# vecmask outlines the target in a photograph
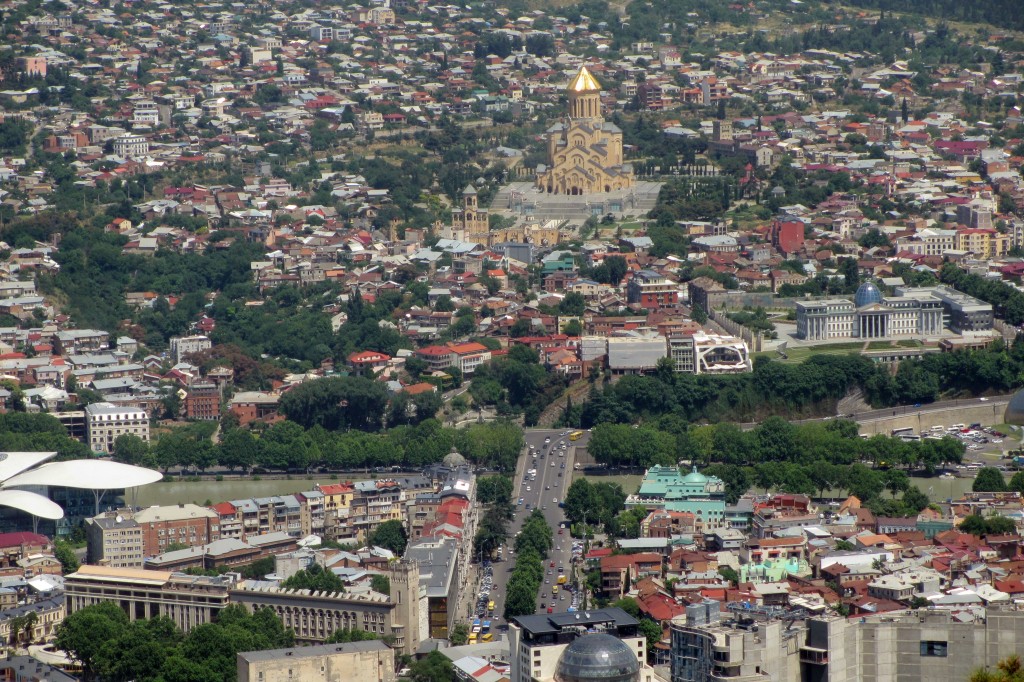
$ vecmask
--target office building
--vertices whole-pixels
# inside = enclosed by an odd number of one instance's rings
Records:
[[[922,298],[929,297],[940,300],[943,310],[945,326],[958,333],[984,331],[991,330],[993,326],[994,314],[992,305],[946,286],[937,286],[933,287],[898,287],[894,290],[897,296]]]
[[[425,538],[409,546],[404,556],[405,561],[414,562],[418,567],[420,592],[419,627],[421,637],[426,638],[446,639],[458,616],[458,597],[461,584],[459,543],[453,539],[437,538]]]
[[[797,337],[807,340],[823,340],[849,338],[861,339],[930,336],[940,335],[943,330],[945,301],[931,289],[904,290],[896,296],[884,297],[873,283],[868,282],[861,285],[852,301],[841,298],[796,302]]]
[[[583,612],[517,616],[509,624],[509,632],[511,668],[509,677],[511,682],[524,682],[572,679],[570,669],[587,670],[586,658],[604,657],[610,663],[626,664],[624,673],[628,675],[634,669],[623,652],[628,651],[635,657],[637,676],[624,678],[648,682],[656,679],[651,669],[645,665],[646,641],[640,632],[638,621],[618,607],[610,607]],[[559,666],[564,652],[579,640],[603,634],[600,639],[576,646],[568,655],[564,666]],[[610,667],[606,667],[606,675],[615,671]],[[578,679],[586,680],[595,678],[586,676]],[[610,640],[620,642],[614,646]]]
[[[237,655],[237,682],[272,682],[292,680],[300,680],[304,682],[347,682],[354,679],[363,682],[391,682],[395,681],[394,651],[382,642],[378,640],[249,652],[242,652]]]
[[[180,573],[100,566],[83,565],[75,573],[67,575],[64,582],[67,613],[71,614],[88,606],[104,602],[119,604],[131,621],[166,616],[185,632],[198,625],[211,622],[218,611],[229,603],[229,589],[234,585],[234,577],[230,574],[214,577],[188,575]]]
[[[668,354],[673,363],[674,371],[681,373],[698,374],[731,374],[753,371],[747,343],[738,337],[709,334],[702,330],[691,334],[673,334],[668,337]]]
[[[978,668],[995,666],[1002,658],[1019,653],[1019,642],[1024,635],[1024,613],[1013,608],[979,607],[956,609],[933,608],[890,612],[853,619],[830,615],[814,615],[804,610],[729,604],[729,614],[721,614],[718,601],[687,608],[687,615],[671,622],[671,682],[710,682],[724,679],[793,682],[964,682]]]

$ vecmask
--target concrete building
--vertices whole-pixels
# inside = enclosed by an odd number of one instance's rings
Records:
[[[940,301],[944,312],[944,324],[953,331],[959,333],[990,330],[993,326],[994,314],[992,305],[946,286],[937,286],[933,287],[896,287],[895,292],[896,296],[920,298],[931,297]]]
[[[150,144],[147,138],[140,135],[135,135],[127,134],[113,139],[112,145],[114,154],[119,157],[126,158],[138,157],[147,155],[150,150]]]
[[[105,512],[93,518],[86,519],[87,563],[120,568],[142,568],[145,556],[143,552],[142,530],[137,522],[131,516],[125,517],[117,512]]]
[[[670,335],[668,339],[668,353],[676,372],[696,374],[732,374],[752,371],[749,348],[745,341],[736,337],[711,334],[702,331],[691,334]]]
[[[163,553],[169,546],[177,544],[193,547],[220,539],[220,527],[219,516],[212,510],[189,503],[169,506],[154,506],[134,512],[130,509],[105,512],[87,520],[88,562],[105,565],[127,567],[142,567],[144,559]]]
[[[419,623],[420,637],[427,638],[446,639],[458,615],[458,599],[461,580],[459,543],[451,539],[427,538],[409,546],[403,559],[417,564],[420,588]]]
[[[190,355],[208,350],[212,347],[212,343],[208,336],[202,335],[196,335],[184,337],[171,337],[169,342],[170,346],[170,351],[174,364],[178,364],[184,360]]]
[[[864,283],[859,290],[853,301],[842,298],[796,302],[797,337],[808,340],[823,340],[847,338],[879,338],[933,336],[941,334],[944,326],[944,302],[930,290],[921,289],[907,290],[895,296],[884,297],[872,283]]]
[[[518,616],[512,619],[509,625],[510,655],[510,682],[531,682],[536,679],[544,681],[554,679],[561,654],[577,639],[591,633],[601,633],[610,635],[624,642],[635,654],[640,665],[640,681],[645,682],[654,679],[653,671],[645,665],[646,651],[646,640],[640,632],[638,621],[617,606],[584,612]]]
[[[118,604],[132,621],[166,615],[186,632],[198,625],[211,622],[218,611],[229,603],[229,590],[235,582],[231,574],[216,577],[196,576],[170,572],[83,565],[77,572],[65,576],[64,584],[67,613],[71,614],[87,606],[109,601]]]
[[[391,682],[395,681],[394,654],[391,648],[380,641],[362,641],[347,643],[239,653],[237,657],[238,682],[272,682],[292,680],[301,680],[305,682],[347,682],[354,679],[363,682]]]
[[[763,608],[747,609],[735,604],[729,616],[721,615],[718,601],[687,608],[687,617],[675,619],[671,625],[671,682],[708,682],[720,679],[793,682],[963,682],[978,668],[995,666],[998,661],[1018,652],[1020,638],[1024,635],[1024,612],[990,607],[954,611],[937,608],[893,612],[854,619],[831,616],[810,616],[806,611]],[[695,612],[702,606],[704,614]]]
[[[112,454],[117,436],[125,434],[132,434],[147,442],[150,440],[150,432],[149,417],[145,410],[130,406],[102,402],[88,405],[85,409],[86,417],[87,443],[92,451]]]
[[[641,270],[633,275],[626,287],[627,303],[632,306],[650,309],[675,306],[679,299],[679,291],[678,286],[659,273],[651,270]]]
[[[667,357],[667,343],[665,337],[661,336],[608,337],[607,342],[607,363],[610,370],[616,374],[641,374],[653,371],[660,359]]]

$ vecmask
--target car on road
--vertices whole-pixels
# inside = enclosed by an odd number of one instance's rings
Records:
[[[519,496],[517,504],[520,506],[523,505],[524,501],[524,498],[520,497]]]
[[[549,565],[552,568],[556,567],[555,566],[555,562],[553,561],[551,561]]]
[[[544,441],[544,444],[548,444],[551,442],[551,438],[550,437],[546,437]]]
[[[549,606],[547,609],[547,613],[550,614],[554,613],[553,612],[553,608]]]
[[[529,486],[527,486],[526,489],[527,492],[530,492],[531,491],[531,487]]]

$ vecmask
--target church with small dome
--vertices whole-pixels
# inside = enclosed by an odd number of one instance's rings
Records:
[[[636,183],[633,167],[623,161],[623,134],[619,128],[602,117],[601,86],[584,65],[570,82],[567,89],[568,103],[568,117],[552,126],[546,131],[548,163],[536,168],[536,188],[549,194],[580,195],[612,192],[632,188]]]

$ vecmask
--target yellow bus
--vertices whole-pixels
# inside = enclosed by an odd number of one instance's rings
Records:
[[[493,636],[491,632],[486,632],[481,635],[480,640],[482,642],[488,642],[492,640]]]
[[[559,585],[564,585],[567,581],[567,576],[563,574],[558,576],[557,583]]]
[[[470,644],[475,644],[477,641],[477,634],[473,632],[469,633],[468,642]]]
[[[495,608],[495,602],[491,599],[488,603],[487,607],[488,611],[493,612]]]
[[[581,431],[574,431],[574,432],[570,434],[569,439],[570,441],[574,441],[578,440],[583,436],[583,432]]]
[[[553,595],[557,595],[559,590],[559,586],[556,584],[552,586],[552,593]]]

